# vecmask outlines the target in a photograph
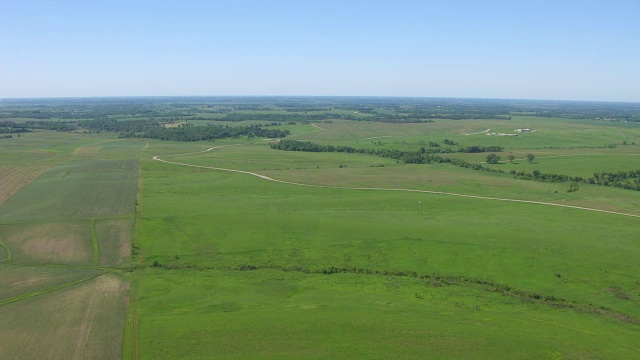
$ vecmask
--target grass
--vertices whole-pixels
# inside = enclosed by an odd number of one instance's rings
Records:
[[[125,355],[142,358],[205,358],[213,354],[221,358],[344,358],[636,358],[640,352],[635,343],[639,304],[637,218],[558,207],[467,198],[441,194],[357,190],[298,186],[267,181],[247,175],[143,161],[144,187],[136,229],[137,261],[153,268],[136,275],[136,290]],[[391,160],[366,155],[281,152],[269,149],[265,143],[256,141],[205,153],[163,158],[190,164],[254,171],[281,180],[333,187],[371,187],[417,189],[585,206],[638,214],[639,194],[632,191],[585,185],[576,193],[566,193],[567,184],[515,180],[510,175],[473,171],[446,165],[403,165]],[[575,171],[575,175],[627,165],[633,167],[635,147],[602,148],[606,144],[637,136],[637,130],[624,127],[602,127],[543,119],[535,127],[528,124],[534,118],[519,118],[505,126],[533,127],[541,131],[516,138],[463,134],[492,127],[501,132],[504,122],[481,123],[469,121],[401,125],[337,122],[321,125],[325,130],[298,137],[334,145],[377,146],[414,150],[431,138],[448,138],[466,145],[500,145],[517,154],[537,153],[536,163],[499,164],[504,167]],[[554,155],[578,155],[586,161],[554,165]],[[485,155],[451,154],[482,162]],[[458,285],[440,286],[439,278],[448,278]],[[168,153],[164,143],[155,153]],[[208,147],[192,146],[194,152]]]
[[[266,359],[333,358],[395,358],[474,359],[497,358],[525,359],[538,358],[634,358],[639,351],[634,340],[638,332],[634,327],[571,312],[519,301],[471,288],[434,287],[409,278],[349,274],[313,275],[266,270],[242,272],[208,271],[149,271],[141,276],[137,294],[140,311],[140,359],[205,359],[215,354],[215,358],[230,359],[261,357]]]
[[[183,174],[145,171],[145,196],[142,201],[141,222],[137,236],[141,259],[163,263],[189,264],[235,268],[245,263],[258,266],[298,266],[317,270],[332,266],[385,270],[398,270],[473,276],[534,291],[543,283],[545,293],[582,302],[602,301],[598,305],[627,307],[625,302],[601,291],[614,283],[622,283],[627,292],[635,287],[629,276],[639,271],[634,261],[638,251],[634,228],[637,219],[540,205],[507,203],[475,199],[452,198],[440,195],[303,188],[284,184],[273,184],[249,176],[196,171]],[[241,217],[250,226],[238,228],[236,220]],[[417,213],[418,200],[426,204],[422,213]],[[592,259],[587,266],[580,266],[586,256]],[[600,220],[604,217],[610,225],[603,229]],[[554,272],[563,273],[563,280],[556,279]],[[609,241],[602,243],[599,239],[605,235]],[[152,168],[170,166],[151,164]]]

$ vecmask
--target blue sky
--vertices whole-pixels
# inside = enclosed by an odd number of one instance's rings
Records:
[[[505,98],[628,101],[640,101],[640,1],[622,0],[598,1],[375,1],[252,1],[246,0],[224,1],[58,1],[0,0],[0,97],[227,95],[316,95]]]

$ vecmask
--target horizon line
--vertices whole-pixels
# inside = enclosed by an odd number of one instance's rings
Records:
[[[537,101],[542,102],[546,101],[559,102],[609,103],[640,104],[640,101],[616,100],[584,100],[562,99],[544,99],[522,98],[507,98],[475,97],[430,96],[408,96],[386,95],[106,95],[104,96],[46,96],[24,97],[0,97],[0,101],[13,100],[53,100],[76,99],[112,99],[155,98],[366,98],[389,99],[448,99],[471,100],[490,100],[513,101]]]

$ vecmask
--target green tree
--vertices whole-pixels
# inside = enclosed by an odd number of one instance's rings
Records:
[[[486,163],[489,164],[496,164],[500,161],[501,157],[494,153],[490,153],[492,154],[487,155],[486,159]]]
[[[535,155],[533,153],[529,153],[527,156],[527,161],[531,164],[535,159]]]
[[[515,161],[515,156],[516,155],[510,154],[507,156],[510,162],[513,163],[514,159]]]

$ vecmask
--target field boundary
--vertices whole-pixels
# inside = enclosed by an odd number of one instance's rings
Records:
[[[92,219],[90,223],[90,228],[92,244],[93,256],[93,260],[95,265],[99,265],[100,253],[99,249],[99,245],[96,232],[96,219]]]
[[[276,179],[261,174],[243,170],[222,168],[217,167],[189,164],[165,160],[158,156],[152,156],[153,160],[175,165],[215,170],[219,171],[239,173],[254,176],[269,181],[285,184],[308,187],[347,190],[380,191],[411,192],[461,197],[486,200],[512,202],[539,205],[552,206],[604,213],[630,217],[640,218],[640,215],[586,207],[553,203],[540,201],[516,199],[492,197],[479,195],[474,195],[428,190],[393,188],[359,187],[346,187],[299,183]],[[167,156],[193,155],[208,152],[215,149],[219,149],[225,147],[243,145],[241,144],[231,144],[229,145],[223,145],[209,148],[203,151],[170,155]]]
[[[7,259],[1,262],[5,262],[10,263],[12,260],[12,254],[8,246],[3,242],[1,236],[0,239],[0,247],[4,248],[7,254]]]
[[[37,296],[49,293],[68,287],[90,280],[94,279],[107,273],[103,272],[98,274],[85,278],[62,284],[50,287],[44,289],[29,293],[25,294],[12,298],[0,302],[0,306],[7,305],[19,301],[28,299]]]

